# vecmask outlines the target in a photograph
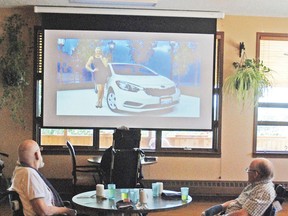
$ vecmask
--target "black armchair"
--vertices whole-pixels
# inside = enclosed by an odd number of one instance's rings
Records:
[[[24,216],[22,203],[18,194],[16,191],[7,190],[7,192],[6,193],[9,198],[10,207],[11,209],[13,214],[11,215],[16,216]]]
[[[10,190],[6,190],[6,192],[2,194],[1,193],[1,197],[8,197],[11,211],[12,211],[12,216],[24,216],[23,207],[21,200],[18,193],[16,191]],[[73,207],[70,201],[63,201],[64,206],[69,208],[73,208]],[[88,215],[79,214],[79,215],[86,216]]]
[[[268,208],[265,212],[263,216],[275,216],[277,212],[282,210],[282,203],[284,202],[287,191],[286,190],[281,184],[275,184],[276,197],[273,202]]]

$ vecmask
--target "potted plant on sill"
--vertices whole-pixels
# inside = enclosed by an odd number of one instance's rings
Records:
[[[235,69],[235,72],[226,78],[224,84],[224,90],[229,94],[236,96],[239,102],[242,102],[243,104],[252,102],[255,106],[257,104],[258,98],[262,96],[267,89],[272,86],[271,80],[269,79],[271,75],[271,69],[263,64],[263,61],[255,59],[247,59],[244,52],[241,58],[241,62],[234,62],[233,65]]]
[[[24,20],[21,15],[15,14],[6,18],[3,24],[3,32],[0,36],[0,45],[1,49],[0,58],[0,71],[3,89],[3,93],[0,97],[0,109],[5,107],[10,110],[10,115],[13,120],[21,125],[25,128],[23,109],[25,103],[24,88],[28,85],[27,76],[28,70],[30,69],[28,60],[31,55],[31,48],[26,46],[26,42],[23,37],[25,33],[28,39],[32,38],[30,29],[27,24]]]

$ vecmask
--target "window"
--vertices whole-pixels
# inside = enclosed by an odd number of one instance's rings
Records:
[[[100,137],[99,149],[105,149],[111,146],[113,140],[113,136],[114,130],[112,129],[102,129],[99,131]],[[151,149],[151,145],[150,144],[151,142],[155,141],[156,134],[155,130],[150,130],[152,131],[146,130],[141,130],[141,137],[140,148],[145,149]]]
[[[216,44],[216,72],[214,73],[213,104],[213,125],[212,130],[178,130],[142,129],[141,134],[141,140],[140,147],[145,150],[146,154],[157,155],[196,156],[202,155],[220,156],[220,149],[221,114],[221,103],[222,99],[221,95],[222,79],[223,57],[223,52],[224,32],[217,33]],[[34,139],[44,147],[44,153],[49,154],[63,154],[63,147],[68,139],[77,149],[77,154],[91,154],[103,151],[111,145],[113,140],[113,134],[114,130],[110,128],[46,128],[42,127],[42,93],[43,67],[42,63],[43,53],[43,33],[40,29],[36,31],[37,33],[37,46],[35,70],[35,79],[34,83],[35,87],[35,99]],[[69,74],[72,80],[76,78],[73,74]]]
[[[47,145],[52,146],[54,145],[65,144],[67,140],[68,140],[76,146],[93,146],[93,130],[91,129],[42,129],[41,132],[41,143],[43,146]]]
[[[175,148],[182,148],[188,150],[200,148],[205,149],[212,149],[212,143],[213,133],[208,131],[162,131],[161,149],[162,148],[172,149]]]
[[[288,100],[287,96],[288,90],[288,41],[288,34],[257,33],[257,57],[264,62],[264,64],[272,69],[272,81],[273,85],[262,98],[259,99],[259,103],[255,113],[256,124],[255,125],[257,133],[255,134],[254,145],[254,153],[275,154],[288,154]]]

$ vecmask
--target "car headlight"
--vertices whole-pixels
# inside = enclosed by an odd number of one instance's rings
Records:
[[[143,89],[142,88],[142,87],[139,86],[128,82],[122,81],[116,81],[117,86],[121,89],[126,91],[137,92]]]

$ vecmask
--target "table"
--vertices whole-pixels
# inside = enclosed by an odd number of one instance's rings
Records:
[[[133,209],[120,209],[122,210],[116,208],[116,202],[121,200],[121,189],[116,189],[115,195],[115,199],[108,199],[104,200],[96,196],[96,191],[90,191],[82,193],[76,195],[72,198],[72,202],[76,205],[78,209],[87,214],[93,214],[97,215],[101,211],[104,215],[119,214],[126,215],[130,215],[134,213],[147,213],[163,211],[167,211],[187,206],[192,202],[192,197],[188,195],[188,200],[184,202],[185,201],[179,200],[165,200],[160,197],[162,196],[154,197],[152,195],[152,189],[143,189],[147,195],[147,203],[145,209],[141,209],[137,208],[138,204],[133,204]],[[108,190],[105,190],[105,195],[107,198]]]
[[[141,159],[141,165],[151,165],[157,163],[157,159],[159,158],[156,157],[152,157],[156,159],[155,160],[151,160],[151,157],[143,157],[145,158]],[[91,163],[96,164],[100,164],[101,162],[102,157],[101,155],[97,155],[87,159],[88,162]],[[144,159],[146,158],[149,160]]]
[[[99,156],[94,156],[90,158],[89,158],[86,160],[90,163],[99,164],[101,163],[102,156],[98,155]]]

